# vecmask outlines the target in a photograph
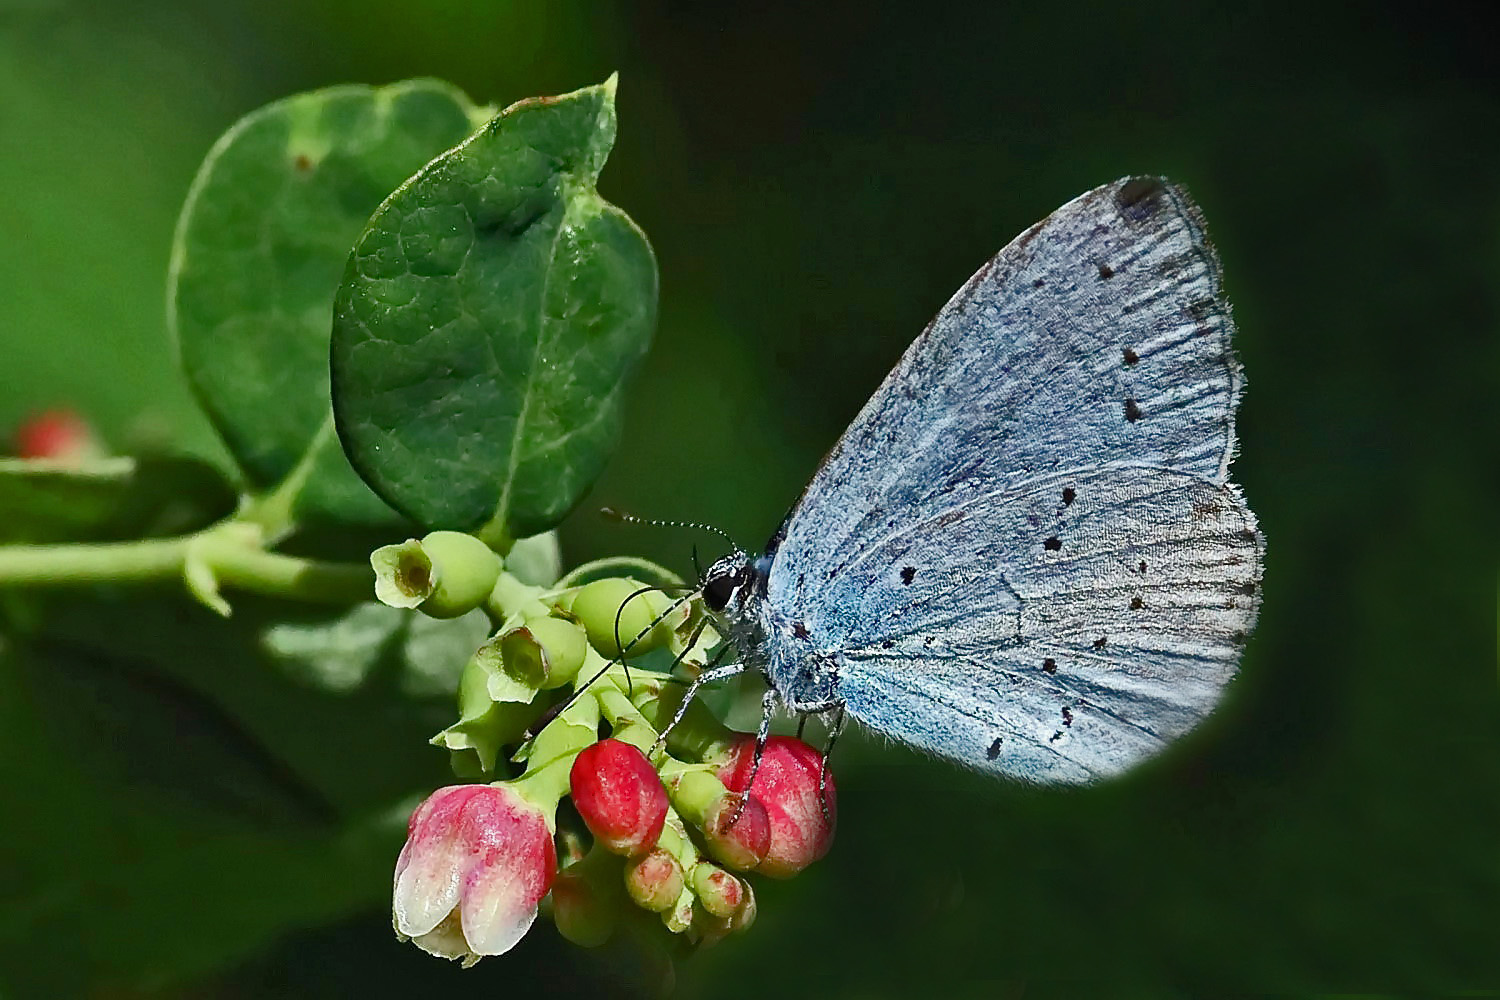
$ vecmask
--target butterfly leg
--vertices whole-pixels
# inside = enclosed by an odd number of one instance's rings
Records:
[[[682,719],[701,687],[711,683],[738,675],[745,669],[745,664],[736,662],[717,666],[719,660],[727,650],[727,645],[710,663],[707,669],[703,671],[692,681],[668,724],[663,728],[652,748],[653,754],[664,744],[670,732]]]
[[[775,712],[778,696],[774,687],[769,682],[762,696],[762,715],[756,734],[749,776],[731,821],[731,825],[738,821],[756,777],[769,736],[771,722]]]
[[[819,802],[824,820],[831,825],[833,820],[828,804],[826,779],[828,761],[837,739],[845,725],[845,708],[841,703],[837,709],[837,715],[828,733],[820,764],[818,783]]]

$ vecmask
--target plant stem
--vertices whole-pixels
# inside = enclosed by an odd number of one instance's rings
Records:
[[[321,603],[352,604],[371,599],[374,573],[365,565],[317,561],[272,553],[244,540],[244,533],[227,529],[244,527],[230,522],[196,534],[173,538],[111,543],[0,546],[0,587],[82,585],[96,583],[181,579],[190,553],[209,570],[216,581],[255,593]]]

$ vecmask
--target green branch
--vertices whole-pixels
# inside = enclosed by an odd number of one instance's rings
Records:
[[[312,560],[265,551],[259,544],[260,532],[251,525],[230,521],[195,534],[173,538],[111,543],[0,546],[0,588],[31,586],[61,586],[196,578],[196,583],[222,584],[259,594],[296,600],[347,605],[372,599],[374,574],[368,566]],[[193,586],[200,599],[207,599]]]

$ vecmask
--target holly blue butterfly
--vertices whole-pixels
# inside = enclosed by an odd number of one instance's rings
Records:
[[[702,592],[739,659],[703,672],[694,686],[752,669],[768,680],[762,741],[773,709],[849,716],[895,740],[981,771],[1037,782],[1082,782],[1118,773],[1191,728],[1213,708],[1232,675],[1259,608],[1263,539],[1228,469],[1236,451],[1235,413],[1243,382],[1219,265],[1198,210],[1183,189],[1160,178],[1132,177],[1089,191],[1027,230],[978,271],[923,331],[844,433],[760,556],[737,552],[716,562],[703,577]]]

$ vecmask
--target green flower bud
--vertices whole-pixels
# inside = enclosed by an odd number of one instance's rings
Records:
[[[418,608],[433,618],[455,618],[483,604],[500,576],[501,558],[477,538],[457,532],[435,531],[423,538],[377,548],[369,558],[376,575],[375,592],[377,599],[390,606],[405,609]]]
[[[410,539],[399,544],[383,546],[371,553],[370,562],[376,575],[375,592],[377,599],[388,606],[404,609],[413,609],[422,604],[433,592],[432,563],[419,541]]]
[[[727,919],[737,913],[745,899],[745,883],[718,866],[705,862],[695,866],[691,875],[690,886],[701,904],[711,915]]]
[[[616,927],[625,899],[622,876],[622,859],[600,848],[591,852],[580,861],[563,869],[554,881],[551,892],[553,919],[560,934],[566,939],[582,947],[598,947],[607,941]]]
[[[540,689],[550,689],[564,686],[572,682],[584,662],[588,650],[587,635],[583,627],[572,621],[555,617],[535,617],[499,637],[500,651],[505,671],[518,681]]]
[[[673,604],[671,599],[655,590],[641,593],[642,584],[627,578],[606,578],[586,584],[573,597],[570,610],[586,628],[590,642],[604,657],[613,658],[620,656],[622,644],[628,656],[636,656],[670,643],[680,618],[691,612],[687,604],[658,623],[656,619]]]
[[[677,859],[666,851],[658,848],[651,851],[627,864],[624,877],[625,886],[630,897],[639,906],[652,912],[666,912],[674,907],[683,893],[684,879],[682,868]]]
[[[470,535],[449,531],[434,531],[425,536],[420,543],[431,564],[432,592],[420,606],[423,613],[435,618],[457,617],[482,605],[495,585],[500,573],[502,564],[500,556],[478,539]]]
[[[519,742],[541,709],[527,700],[497,700],[491,690],[491,679],[498,671],[494,657],[487,655],[488,644],[470,659],[461,676],[458,701],[461,720],[432,738],[431,743],[449,749],[454,755],[455,774],[465,778],[494,774],[501,747]]]

